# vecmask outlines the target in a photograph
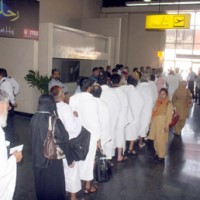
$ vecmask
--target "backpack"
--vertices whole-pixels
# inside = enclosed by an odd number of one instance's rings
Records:
[[[64,153],[57,143],[56,144],[55,134],[54,136],[55,129],[55,125],[58,118],[55,116],[49,116],[49,122],[47,134],[43,145],[43,154],[46,159],[50,160],[61,159],[65,157]]]

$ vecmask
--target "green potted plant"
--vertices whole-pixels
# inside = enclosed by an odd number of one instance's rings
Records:
[[[35,70],[36,71],[32,70],[29,70],[27,75],[23,78],[26,80],[30,87],[35,87],[43,94],[48,94],[48,84],[50,80],[47,75],[40,75],[39,71]]]

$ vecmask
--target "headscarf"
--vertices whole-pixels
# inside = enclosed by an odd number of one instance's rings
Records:
[[[168,96],[167,96],[162,100],[158,97],[157,101],[152,113],[152,118],[158,115],[159,115],[159,110],[161,110],[167,107],[169,100]]]
[[[49,112],[51,115],[56,113],[56,103],[53,96],[52,95],[44,94],[40,96],[39,99],[37,111],[40,112]]]

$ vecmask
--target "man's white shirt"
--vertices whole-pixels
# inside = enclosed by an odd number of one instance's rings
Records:
[[[11,84],[7,79],[6,77],[5,77],[1,79],[0,84],[0,89],[4,91],[8,94],[9,98],[11,104],[14,105],[15,103],[15,99],[13,91],[13,88]]]

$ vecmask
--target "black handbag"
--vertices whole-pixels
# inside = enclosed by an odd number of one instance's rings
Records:
[[[112,176],[112,171],[111,166],[109,160],[105,157],[107,156],[103,155],[102,151],[98,150],[96,154],[95,164],[94,171],[94,176],[96,181],[99,182],[105,182],[109,181]]]
[[[86,157],[89,150],[90,140],[90,133],[87,129],[86,130],[83,126],[80,133],[76,138],[74,138],[70,140],[69,141],[70,146],[72,154],[73,154],[75,162],[76,161],[85,160]]]

